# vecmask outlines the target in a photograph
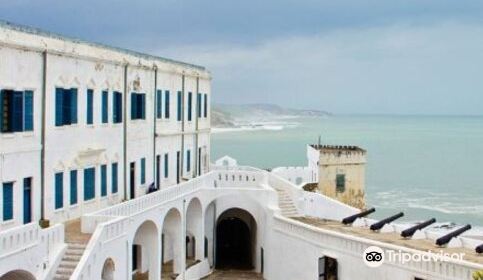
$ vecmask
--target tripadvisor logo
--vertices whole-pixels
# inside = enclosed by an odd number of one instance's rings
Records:
[[[453,261],[455,260],[460,261],[464,259],[464,253],[452,253],[452,254],[441,251],[437,252],[430,251],[424,252],[415,252],[411,253],[407,252],[391,250],[384,250],[377,246],[370,246],[364,250],[363,256],[363,260],[366,265],[373,268],[381,266],[385,262],[383,261],[394,262],[404,264],[411,262],[438,262]]]
[[[382,265],[385,257],[384,252],[380,247],[374,246],[369,246],[371,247],[366,248],[363,254],[363,260],[366,265],[373,268],[378,267]]]

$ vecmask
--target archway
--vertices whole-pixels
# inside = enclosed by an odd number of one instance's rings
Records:
[[[193,198],[189,203],[187,208],[186,217],[186,251],[187,267],[196,260],[201,260],[203,257],[203,244],[199,242],[203,239],[202,233],[203,229],[202,208],[201,203],[198,198]]]
[[[132,265],[132,271],[134,275],[134,279],[144,279],[147,275],[147,279],[159,279],[159,258],[160,246],[158,241],[159,239],[159,233],[156,224],[152,221],[147,220],[138,227],[133,240],[132,253],[132,257],[131,261]]]
[[[102,271],[101,279],[104,280],[114,280],[114,274],[115,266],[114,261],[110,258],[108,258],[104,263]]]
[[[255,251],[256,237],[256,224],[255,220],[251,214],[243,209],[235,208],[231,208],[222,213],[217,220],[216,233],[216,269],[252,269]]]
[[[205,233],[204,240],[204,254],[206,258],[208,258],[209,263],[212,268],[214,264],[214,248],[215,232],[216,234],[215,227],[216,216],[215,209],[215,203],[213,200],[206,208],[204,215],[204,235]]]
[[[15,270],[7,273],[0,277],[0,280],[16,280],[20,279],[25,280],[35,280],[35,277],[29,272],[22,270]]]
[[[175,208],[171,208],[168,212],[165,217],[163,224],[162,237],[162,273],[163,279],[171,277],[180,274],[184,268],[183,267],[183,244],[184,240],[182,232],[181,215],[179,211]]]

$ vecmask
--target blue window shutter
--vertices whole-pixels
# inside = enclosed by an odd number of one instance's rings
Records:
[[[140,94],[140,102],[139,102],[141,105],[141,113],[140,117],[141,119],[145,119],[145,94]]]
[[[169,161],[168,159],[169,157],[167,152],[164,156],[164,178],[168,178],[169,164],[168,166]]]
[[[137,119],[137,106],[138,108],[137,101],[137,94],[133,93],[131,93],[131,119],[133,120]]]
[[[13,219],[13,184],[14,183],[11,182],[7,183],[3,183],[3,221],[5,221]]]
[[[197,117],[200,118],[202,117],[202,109],[201,111],[202,105],[202,97],[201,93],[198,93],[197,96]]]
[[[61,88],[56,88],[55,93],[55,117],[56,115],[55,121],[55,125],[57,126],[61,126],[64,124],[63,117],[64,104],[63,100],[64,94],[64,90]]]
[[[102,91],[102,123],[108,123],[108,91]]]
[[[107,194],[107,165],[101,165],[101,196],[106,196]]]
[[[204,117],[207,118],[208,112],[208,95],[206,94],[204,94]]]
[[[162,116],[162,92],[161,90],[157,90],[156,97],[157,118],[160,119]]]
[[[111,170],[112,179],[111,184],[112,182],[112,188],[111,190],[113,194],[118,192],[118,164],[116,163],[112,163],[112,172]]]
[[[186,166],[187,172],[190,172],[191,168],[191,151],[189,150],[187,150],[187,159]]]
[[[76,124],[77,122],[77,90],[76,88],[72,88],[70,91],[70,124]]]
[[[78,190],[77,185],[77,170],[71,170],[70,173],[70,205],[74,205],[77,204],[78,199],[76,198],[78,197],[77,194]]]
[[[169,91],[165,91],[165,118],[168,119],[169,119],[170,115],[170,93]]]
[[[146,172],[145,168],[146,162],[145,158],[142,158],[141,161],[141,184],[145,184],[146,180]]]
[[[178,91],[177,94],[177,120],[180,121],[181,121],[181,113],[182,99],[182,95],[181,91]]]
[[[63,208],[63,173],[56,173],[55,176],[55,209],[58,209]]]
[[[18,91],[13,92],[12,109],[12,131],[16,132],[23,131],[23,115],[24,117],[23,110],[23,99],[24,95],[23,92]]]
[[[122,94],[119,92],[114,92],[113,95],[113,123],[121,123],[122,121]]]
[[[95,196],[95,168],[88,168],[84,170],[84,200],[86,201],[94,198]]]
[[[87,92],[87,102],[86,123],[89,124],[93,124],[93,91],[92,89],[88,89]]]
[[[191,121],[192,119],[192,92],[188,92],[188,121]]]
[[[33,91],[25,91],[24,96],[24,131],[32,131],[33,129]]]

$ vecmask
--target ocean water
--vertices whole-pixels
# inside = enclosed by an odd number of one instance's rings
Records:
[[[306,144],[316,143],[320,134],[323,144],[346,145],[359,145],[368,151],[366,182],[367,205],[376,207],[375,218],[382,218],[401,211],[405,213],[405,220],[416,221],[434,217],[440,222],[468,223],[483,226],[483,117],[378,116],[334,116],[325,118],[292,118],[280,119],[259,125],[254,129],[247,129],[216,132],[212,135],[212,158],[216,159],[224,155],[230,155],[238,160],[239,164],[267,168],[282,166],[299,166],[306,165]]]

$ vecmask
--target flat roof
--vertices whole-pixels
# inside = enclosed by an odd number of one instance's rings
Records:
[[[205,67],[197,65],[175,60],[163,57],[153,55],[118,47],[116,47],[100,43],[91,42],[77,38],[70,37],[33,27],[10,22],[0,19],[0,27],[3,28],[20,32],[36,35],[42,36],[50,38],[63,40],[78,44],[82,44],[105,49],[122,53],[145,59],[149,59],[158,60],[165,62],[197,69],[200,70],[206,71]]]
[[[328,220],[314,217],[306,217],[292,217],[291,219],[313,226],[324,229],[334,231],[359,237],[409,248],[422,251],[431,251],[436,252],[442,250],[442,251],[450,254],[455,253],[464,253],[463,259],[472,263],[483,264],[483,256],[476,253],[474,249],[460,247],[456,248],[438,247],[432,240],[426,239],[417,239],[419,240],[406,239],[402,237],[397,233],[382,233],[373,231],[368,228],[355,227],[343,224],[339,221]]]

